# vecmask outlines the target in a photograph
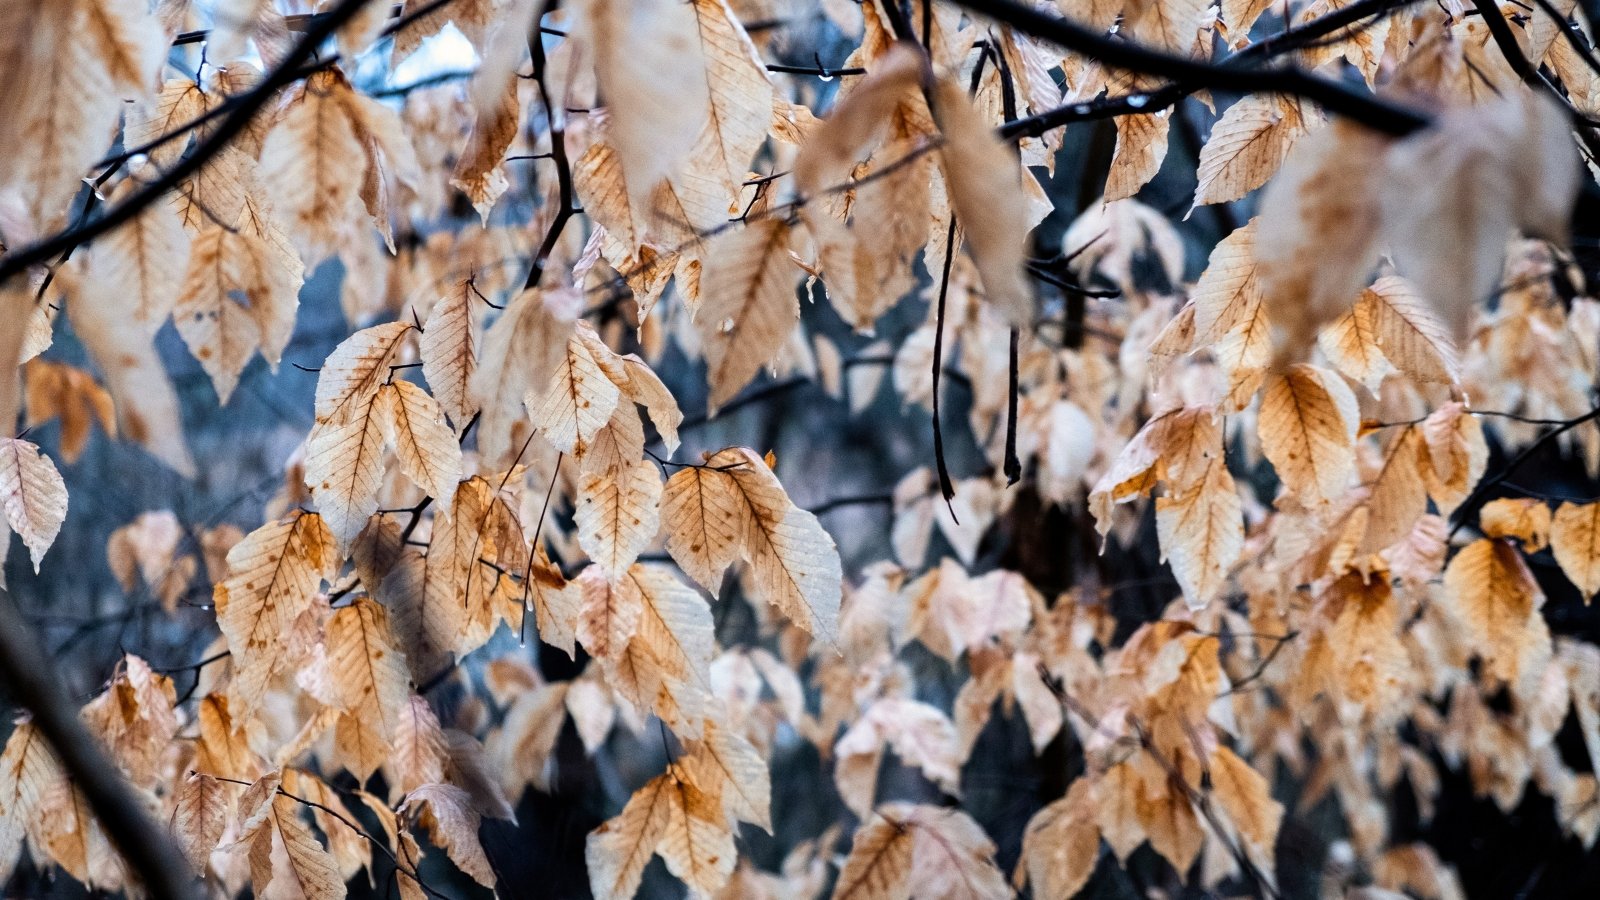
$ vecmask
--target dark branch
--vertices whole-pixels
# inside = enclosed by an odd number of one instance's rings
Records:
[[[48,261],[123,224],[160,199],[185,178],[196,172],[231,143],[280,90],[305,75],[304,65],[313,58],[321,44],[370,0],[341,0],[338,6],[309,23],[303,36],[276,67],[254,88],[238,97],[236,107],[222,118],[213,132],[198,143],[193,152],[170,169],[97,219],[63,231],[0,257],[0,284],[32,266]],[[391,30],[447,4],[452,0],[434,0],[406,17],[391,24]]]
[[[0,590],[0,680],[14,701],[33,715],[33,723],[50,744],[63,769],[83,796],[107,835],[150,896],[164,898],[197,898],[191,869],[164,827],[151,820],[131,787],[88,730],[63,688],[64,682],[51,660],[42,651],[43,643],[19,613],[10,594]]]
[[[1430,119],[1425,113],[1375,98],[1349,86],[1290,67],[1264,67],[1259,64],[1319,40],[1370,16],[1384,14],[1419,0],[1364,0],[1241,50],[1220,63],[1208,63],[1167,54],[1093,32],[1069,20],[1040,12],[1008,0],[964,0],[959,4],[1115,67],[1166,77],[1171,83],[1155,90],[1070,104],[1006,124],[1000,131],[1004,137],[1038,136],[1060,125],[1159,111],[1204,88],[1251,93],[1271,92],[1297,95],[1388,134],[1403,135],[1429,124]]]
[[[1465,523],[1473,518],[1486,501],[1490,492],[1503,483],[1523,464],[1542,448],[1563,434],[1589,422],[1600,418],[1600,406],[1586,413],[1564,422],[1541,436],[1525,448],[1492,477],[1482,480],[1453,513],[1455,521],[1449,533],[1452,538]]]

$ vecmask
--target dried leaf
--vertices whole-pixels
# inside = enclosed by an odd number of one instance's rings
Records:
[[[465,873],[486,887],[495,888],[496,877],[480,844],[478,836],[480,816],[466,791],[449,784],[421,785],[409,793],[401,807],[401,812],[417,814],[424,805],[431,820],[429,831],[430,839],[445,850],[453,863]]]
[[[216,618],[232,655],[232,679],[229,690],[235,711],[242,714],[254,709],[268,681],[286,662],[280,646],[288,637],[297,618],[309,608],[321,581],[332,576],[336,560],[333,549],[333,536],[319,514],[295,511],[284,521],[266,524],[250,533],[227,553],[229,577],[215,587]]]
[[[409,705],[410,679],[405,660],[392,644],[386,609],[368,597],[357,597],[352,603],[335,610],[327,625],[328,672],[342,714],[337,725],[336,755],[363,783],[391,754],[400,716]]]
[[[709,405],[712,410],[724,405],[753,379],[762,366],[772,363],[799,321],[799,307],[795,289],[795,273],[789,252],[789,226],[780,218],[766,218],[713,239],[706,248],[706,268],[701,286],[702,302],[694,317],[704,345],[711,391]]]
[[[1354,442],[1360,419],[1354,396],[1339,377],[1317,367],[1300,364],[1272,380],[1263,396],[1258,426],[1263,450],[1287,488],[1304,503],[1330,501],[1342,495],[1355,465]]]
[[[661,503],[662,520],[666,530],[666,546],[672,557],[686,573],[708,591],[719,593],[725,569],[741,555],[743,536],[740,526],[744,512],[739,505],[743,502],[738,484],[729,473],[712,467],[684,467],[667,480]]]
[[[471,312],[476,288],[471,278],[461,282],[437,301],[430,312],[419,341],[419,350],[424,375],[440,405],[449,416],[459,432],[477,410],[477,403],[470,390],[477,364],[476,345],[473,334]]]
[[[1248,95],[1233,105],[1218,119],[1199,154],[1195,206],[1237,200],[1266,183],[1278,170],[1300,136],[1306,132],[1307,124],[1300,101],[1273,94]]]
[[[659,527],[662,482],[656,466],[648,461],[641,461],[614,476],[592,473],[584,476],[578,488],[578,505],[574,517],[580,544],[613,584],[619,582],[641,552],[647,548]]]
[[[940,150],[950,197],[981,279],[987,300],[1016,328],[1032,328],[1034,313],[1033,290],[1024,268],[1028,236],[1033,223],[1022,178],[1027,177],[1009,148],[995,136],[992,123],[983,120],[961,87],[948,80],[940,80],[933,90],[933,112],[945,141]]]
[[[1558,563],[1582,595],[1587,605],[1600,589],[1600,504],[1594,503],[1583,504],[1564,502],[1555,513],[1550,532],[1550,545]]]
[[[54,542],[66,517],[68,498],[66,485],[52,461],[41,453],[36,445],[19,439],[0,437],[0,502],[9,528],[17,534],[28,548],[36,574],[46,552]]]
[[[410,382],[396,380],[381,386],[374,404],[379,408],[374,412],[386,430],[388,442],[395,448],[401,471],[445,510],[451,509],[456,486],[462,475],[462,458],[460,446],[445,419],[439,404],[429,394]]]
[[[707,465],[732,467],[727,470],[737,487],[744,508],[740,517],[743,550],[752,570],[757,598],[765,600],[822,641],[835,644],[843,576],[836,546],[814,515],[793,505],[770,468],[748,448],[728,448],[709,459]]]
[[[208,871],[210,854],[219,844],[227,821],[228,791],[223,782],[211,775],[191,772],[175,793],[171,828],[191,866],[198,872]]]

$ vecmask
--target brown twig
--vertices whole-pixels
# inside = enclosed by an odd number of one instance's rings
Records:
[[[43,644],[17,609],[10,594],[0,590],[0,680],[16,704],[32,713],[34,725],[49,743],[66,774],[81,793],[128,868],[150,896],[160,898],[188,898],[200,896],[194,887],[194,873],[166,829],[150,818],[141,800],[89,731],[67,695],[53,661],[42,652]]]
[[[433,888],[423,881],[414,868],[403,865],[395,854],[382,842],[339,812],[321,803],[297,795],[279,786],[276,790],[277,794],[308,807],[319,810],[335,818],[389,858],[396,870],[413,881],[427,894],[449,900],[448,896]],[[221,776],[212,776],[219,781],[250,787],[252,782]]]

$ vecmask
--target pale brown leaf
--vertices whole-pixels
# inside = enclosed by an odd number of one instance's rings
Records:
[[[1228,109],[1215,124],[1199,155],[1195,206],[1236,200],[1264,184],[1276,173],[1296,141],[1308,128],[1299,100],[1273,94],[1247,95]]]
[[[525,418],[525,400],[531,396],[534,405],[551,390],[556,368],[560,365],[584,298],[577,292],[563,289],[540,290],[523,292],[511,300],[507,309],[486,333],[478,366],[468,380],[470,403],[482,410],[479,431],[479,452],[492,463],[507,460],[514,449],[513,432]]]
[[[831,900],[908,900],[910,874],[913,856],[914,833],[902,824],[882,817],[875,818],[857,831],[833,892]]]
[[[606,426],[622,395],[602,365],[607,359],[597,357],[592,348],[577,331],[573,331],[551,374],[548,388],[541,394],[529,393],[527,404],[535,424],[556,449],[581,459],[587,454],[596,437]]]
[[[1432,125],[1396,144],[1388,153],[1383,204],[1384,230],[1400,273],[1412,281],[1461,344],[1468,335],[1473,313],[1500,283],[1508,233],[1513,229],[1557,240],[1564,239],[1579,183],[1579,169],[1566,111],[1544,91],[1517,89],[1485,103],[1448,110]]]
[[[1454,613],[1465,628],[1471,648],[1486,660],[1489,674],[1496,680],[1518,685],[1537,675],[1550,655],[1550,634],[1539,611],[1545,598],[1523,559],[1512,544],[1504,540],[1482,539],[1473,541],[1456,554],[1444,571],[1444,582]]]
[[[619,0],[586,0],[573,11],[580,17],[573,31],[592,57],[600,91],[611,110],[610,138],[618,150],[635,207],[646,207],[651,190],[689,155],[708,118],[707,69],[692,6],[660,0],[626,3]]]
[[[711,391],[709,406],[714,410],[727,402],[754,378],[762,366],[772,363],[799,321],[799,307],[795,287],[795,270],[789,254],[789,228],[785,221],[776,217],[759,220],[743,228],[723,234],[708,242],[701,304],[694,317],[704,345]]]
[[[353,409],[345,423],[318,425],[307,440],[304,481],[340,547],[347,547],[366,526],[368,520],[378,509],[383,470],[384,431],[393,427],[387,417],[389,410],[375,393]]]
[[[1011,151],[994,133],[994,123],[984,121],[961,87],[950,80],[940,80],[933,90],[933,112],[945,141],[940,151],[950,198],[979,273],[987,300],[1015,327],[1031,328],[1034,314],[1033,290],[1025,269],[1028,234],[1033,223],[1022,179],[1029,177]]]
[[[1600,503],[1581,504],[1564,501],[1555,513],[1550,534],[1551,549],[1563,571],[1583,595],[1586,605],[1600,589]]]
[[[1452,385],[1460,379],[1456,350],[1444,325],[1404,280],[1396,276],[1384,276],[1363,292],[1354,309],[1357,315],[1365,313],[1373,324],[1376,342],[1389,362],[1418,381]]]
[[[1304,502],[1330,501],[1342,495],[1354,467],[1354,442],[1360,418],[1353,394],[1338,376],[1317,367],[1302,364],[1294,366],[1270,382],[1262,401],[1258,427],[1264,455],[1269,459],[1286,487]]]
[[[478,108],[466,148],[458,158],[450,183],[467,195],[485,225],[496,201],[511,186],[502,168],[506,152],[517,136],[522,109],[518,97],[519,84],[517,79],[509,79],[499,101],[493,108]]]
[[[17,862],[28,823],[35,817],[51,786],[61,777],[58,765],[42,733],[30,722],[21,722],[12,730],[0,755],[0,878],[9,878]]]
[[[284,663],[281,647],[297,618],[309,608],[322,579],[332,576],[335,564],[333,536],[319,514],[294,511],[285,521],[269,523],[250,533],[227,553],[229,577],[215,587],[215,598],[218,625],[231,649],[233,677],[228,691],[237,712],[242,714],[254,708],[271,677]]]
[[[457,284],[436,302],[429,314],[419,341],[419,350],[424,375],[436,398],[459,431],[478,409],[469,390],[477,364],[476,344],[472,326],[472,304],[476,296],[474,283],[469,279]]]
[[[1384,138],[1345,120],[1336,120],[1301,139],[1262,195],[1256,249],[1264,301],[1274,329],[1275,356],[1280,363],[1301,361],[1309,351],[1319,329],[1345,311],[1368,282],[1379,255],[1380,197],[1380,180]]]
[[[739,526],[744,513],[738,504],[743,503],[738,485],[729,473],[712,468],[686,467],[673,474],[667,481],[661,505],[662,520],[666,530],[666,549],[686,573],[708,591],[719,592],[724,573],[729,565],[741,555],[743,536]]]
[[[1192,487],[1158,498],[1156,506],[1156,524],[1162,551],[1168,558],[1190,608],[1201,609],[1221,592],[1243,549],[1245,537],[1241,503],[1236,485],[1225,464],[1219,443],[1216,454],[1206,467],[1204,476]]]
[[[347,232],[362,213],[360,192],[365,173],[366,150],[347,111],[345,95],[353,90],[338,69],[322,69],[292,91],[262,147],[260,177],[273,199],[307,268],[312,269],[342,246]]]
[[[186,858],[197,872],[206,872],[209,866],[209,857],[220,841],[227,822],[229,793],[224,782],[210,775],[192,771],[175,792],[171,829],[178,840]]]
[[[68,501],[66,485],[53,462],[32,443],[15,438],[0,438],[0,502],[9,528],[17,534],[28,548],[36,574],[46,552],[53,543],[66,516]]]
[[[119,285],[99,280],[89,280],[83,292],[68,305],[68,315],[75,332],[97,364],[116,403],[119,435],[140,445],[179,474],[192,477],[195,467],[183,435],[177,396],[155,350],[152,335],[142,329],[128,327],[126,316],[133,314]]]
[[[1171,121],[1169,112],[1145,115],[1126,115],[1116,119],[1117,141],[1105,187],[1104,200],[1109,202],[1132,197],[1157,174],[1166,155]]]
[[[744,448],[727,448],[709,459],[707,465],[728,466],[744,507],[740,516],[743,546],[752,571],[758,599],[765,600],[825,643],[836,643],[842,574],[837,547],[813,514],[794,505],[770,468],[753,452]]]
[[[356,332],[339,344],[327,358],[320,369],[315,398],[315,412],[318,423],[342,425],[358,414],[365,414],[368,405],[380,387],[390,376],[389,365],[402,342],[412,327],[409,323],[397,321],[373,326]]]
[[[410,677],[404,658],[393,645],[385,608],[368,597],[357,597],[353,602],[336,610],[328,622],[326,641],[330,677],[343,713],[338,724],[337,755],[362,783],[389,757],[398,728],[397,719],[407,711],[410,697]]]
[[[592,473],[584,476],[578,487],[577,508],[574,514],[580,544],[613,584],[618,583],[642,551],[647,548],[659,527],[662,484],[658,468],[646,459],[614,475]]]
[[[1267,779],[1227,747],[1221,745],[1210,755],[1211,794],[1238,829],[1256,855],[1271,860],[1284,811],[1283,806],[1273,799]]]
[[[671,769],[634,792],[619,815],[606,822],[588,836],[584,853],[591,889],[596,897],[631,898],[636,894],[645,868],[668,830],[671,804],[670,794],[675,778]]]
[[[409,793],[401,807],[402,813],[419,814],[424,805],[431,820],[429,834],[434,843],[442,848],[459,869],[486,887],[493,888],[497,880],[478,838],[480,815],[467,792],[453,785],[443,784],[421,785]]]
[[[1091,779],[1082,776],[1070,784],[1065,795],[1042,809],[1031,818],[1023,834],[1022,857],[1018,869],[1018,878],[1024,870],[1035,893],[1041,896],[1067,898],[1075,896],[1092,876],[1099,853],[1100,836],[1094,813]]]
[[[426,392],[410,382],[395,380],[381,386],[375,402],[383,407],[376,412],[386,430],[389,443],[395,448],[401,471],[445,510],[451,509],[456,486],[462,475],[462,458],[460,446],[445,419],[439,404]]]

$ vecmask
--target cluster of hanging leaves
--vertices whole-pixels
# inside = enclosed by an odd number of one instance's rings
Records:
[[[1548,552],[1587,600],[1600,590],[1600,503],[1478,498],[1491,442],[1527,444],[1537,426],[1484,411],[1579,424],[1600,376],[1600,308],[1558,248],[1582,170],[1562,102],[1600,111],[1586,26],[1510,3],[1503,23],[1542,83],[1529,88],[1482,20],[1452,3],[1399,4],[1278,60],[1331,77],[1352,71],[1383,97],[1428,112],[1432,124],[1401,137],[1380,134],[1287,93],[1248,94],[1224,110],[1199,151],[1195,207],[1247,199],[1260,213],[1217,242],[1196,281],[1184,278],[1189,237],[1136,196],[1162,167],[1175,112],[1134,102],[1119,118],[1104,194],[1075,220],[1044,282],[1028,235],[1045,217],[1063,132],[1002,141],[1002,123],[1107,98],[1148,98],[1165,86],[941,2],[901,9],[823,1],[824,27],[852,41],[841,75],[769,72],[789,38],[769,21],[816,10],[755,0],[485,0],[317,5],[339,21],[336,55],[295,55],[317,21],[257,0],[7,2],[0,24],[7,88],[0,102],[0,219],[9,249],[139,201],[135,216],[0,289],[0,422],[60,422],[59,461],[70,466],[96,429],[184,476],[196,470],[154,338],[169,320],[226,405],[257,353],[275,370],[289,345],[304,280],[326,261],[342,263],[348,337],[319,365],[313,426],[256,529],[192,528],[163,510],[127,522],[105,550],[120,584],[175,606],[196,582],[210,587],[217,628],[187,691],[131,653],[81,714],[197,871],[229,895],[339,897],[361,872],[392,871],[400,897],[425,897],[425,854],[495,886],[477,827],[550,783],[553,750],[569,720],[589,755],[668,751],[665,769],[625,785],[583,853],[596,897],[633,897],[654,857],[696,897],[1069,897],[1085,886],[1105,848],[1120,862],[1146,843],[1186,881],[1271,888],[1285,808],[1336,796],[1352,850],[1349,879],[1446,898],[1460,893],[1448,866],[1387,832],[1392,793],[1405,789],[1426,819],[1447,765],[1509,812],[1530,789],[1554,798],[1562,830],[1591,847],[1600,831],[1600,649],[1550,632],[1529,560]],[[658,372],[669,358],[702,367],[711,415],[767,373],[798,373],[869,398],[881,385],[800,321],[811,296],[867,334],[894,308],[928,310],[907,334],[885,334],[892,388],[907,407],[937,407],[941,368],[971,383],[969,425],[992,468],[954,482],[948,508],[928,467],[908,473],[893,494],[892,557],[845,574],[832,537],[785,489],[786,461],[746,446],[674,461],[686,416]],[[1136,546],[1147,510],[1178,589],[1158,618],[1119,628],[1106,578],[1051,596],[977,551],[1014,498],[1009,469],[1050,503],[1089,511],[1107,545]],[[0,884],[24,853],[98,889],[120,889],[132,876],[34,724],[19,721],[0,754]],[[1083,771],[1028,823],[1015,871],[1001,872],[993,840],[961,806],[963,764],[994,717],[1020,718],[1036,754],[1064,737],[1082,750]],[[1343,3],[1062,2],[1059,11],[1086,27],[1193,61],[1223,60]],[[831,774],[841,815],[765,872],[741,855],[742,834],[775,828],[769,760],[804,744]],[[37,571],[69,511],[59,465],[10,425],[0,443],[0,505]],[[477,51],[475,75],[388,92],[392,72],[448,26]],[[582,664],[576,679],[548,682],[522,653],[477,653],[503,628]],[[887,797],[879,778],[889,756],[927,783],[921,795]],[[1099,285],[1065,338],[1057,283]],[[1574,764],[1553,743],[1570,714],[1591,758]],[[1571,450],[1600,467],[1600,430],[1565,429]],[[747,604],[754,631],[734,642],[719,627],[730,604]],[[69,326],[90,360],[82,367],[48,353]],[[959,688],[948,703],[919,681],[933,667]],[[468,695],[447,710],[429,699],[445,683]]]

